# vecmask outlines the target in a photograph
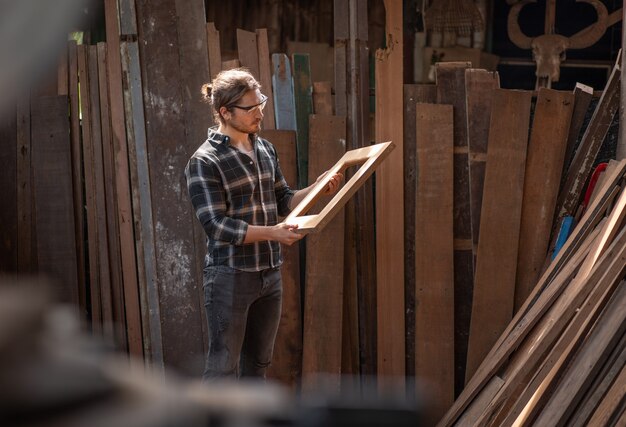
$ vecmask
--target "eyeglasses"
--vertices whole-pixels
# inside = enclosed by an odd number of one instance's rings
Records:
[[[231,105],[227,107],[230,108],[237,108],[243,110],[248,114],[250,115],[255,114],[257,110],[260,112],[262,112],[266,105],[268,98],[268,97],[262,94],[261,95],[261,100],[262,101],[257,104],[250,106],[245,106]]]

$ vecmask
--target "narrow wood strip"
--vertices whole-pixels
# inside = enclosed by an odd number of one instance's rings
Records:
[[[108,249],[107,216],[105,193],[102,135],[103,126],[101,118],[97,46],[91,44],[88,48],[88,56],[90,95],[91,133],[95,199],[95,209],[97,233],[97,252],[99,261],[98,268],[100,279],[100,295],[102,314],[103,332],[107,339],[113,339],[113,313],[110,264]]]
[[[31,123],[30,100],[28,96],[17,100],[16,151],[5,149],[7,153],[16,153],[16,159],[16,190],[17,218],[16,251],[16,271],[20,274],[31,274],[35,272],[36,247],[32,247],[32,240],[35,223],[32,206],[33,202],[32,173],[31,160],[32,156],[31,141]],[[6,193],[7,200],[11,200],[11,189],[6,188]],[[0,139],[6,143],[11,140],[10,135],[4,136]],[[6,169],[10,171],[10,162],[3,163]],[[9,228],[10,221],[3,221],[4,227]],[[4,210],[9,211],[5,205]]]
[[[309,177],[308,170],[309,141],[309,116],[313,111],[312,88],[310,65],[310,59],[308,54],[292,54],[293,74],[293,85],[295,109],[297,141],[298,155],[298,182],[299,188],[303,188],[307,186]]]
[[[237,68],[241,67],[241,65],[239,59],[230,59],[232,60],[223,61],[221,67],[223,71]]]
[[[416,268],[415,249],[416,245],[415,218],[417,190],[418,162],[416,140],[416,123],[414,119],[416,112],[416,105],[420,103],[436,104],[436,86],[423,84],[425,85],[404,85],[404,129],[403,159],[404,163],[404,215],[405,231],[404,235],[405,291],[405,296],[406,372],[407,377],[415,377],[415,333],[416,327],[415,318],[416,302],[415,298],[416,290]]]
[[[386,49],[377,51],[375,62],[376,94],[375,141],[392,141],[397,147],[376,172],[376,221],[377,287],[377,333],[378,383],[380,388],[397,387],[403,388],[405,377],[404,276],[404,252],[402,243],[404,236],[404,215],[403,184],[403,50],[402,32],[403,14],[401,3],[389,0],[385,0],[386,26],[388,33],[388,43]]]
[[[81,128],[82,132],[82,156],[84,173],[85,201],[87,220],[87,232],[89,276],[89,288],[91,315],[91,325],[94,332],[100,333],[102,329],[102,315],[100,297],[100,283],[98,249],[98,242],[95,193],[95,183],[93,161],[93,149],[91,125],[92,116],[91,112],[88,58],[87,45],[78,45],[77,53],[79,72],[79,83],[82,118]]]
[[[623,365],[619,374],[593,414],[587,425],[591,427],[597,427],[610,425],[611,420],[615,418],[615,413],[618,408],[623,405],[624,398],[626,395],[626,365]],[[621,409],[623,412],[623,407]]]
[[[70,41],[68,45],[69,65],[69,89],[70,127],[71,149],[73,194],[76,242],[77,266],[79,304],[82,318],[87,319],[87,289],[84,229],[85,218],[84,211],[85,202],[83,190],[84,186],[80,116],[79,93],[79,73],[78,66],[77,45],[75,41]]]
[[[562,175],[562,183],[566,179],[568,170],[574,155],[579,135],[583,125],[585,117],[593,96],[593,88],[578,82],[573,92],[574,98],[574,107],[568,135]]]

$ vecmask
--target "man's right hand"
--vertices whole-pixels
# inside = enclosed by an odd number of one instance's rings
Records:
[[[296,231],[298,227],[297,225],[293,225],[282,223],[280,223],[272,227],[272,234],[273,238],[271,239],[287,245],[290,245],[304,237],[304,234],[297,233]]]

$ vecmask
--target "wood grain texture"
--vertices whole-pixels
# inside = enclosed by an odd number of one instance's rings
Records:
[[[388,42],[387,48],[376,52],[375,66],[376,94],[375,141],[379,142],[391,140],[397,147],[376,173],[376,222],[377,288],[377,335],[378,381],[380,388],[403,387],[405,372],[404,281],[404,215],[403,184],[403,78],[402,6],[399,2],[385,0],[385,5]]]
[[[290,62],[286,55],[282,54],[272,54],[272,80],[274,92],[275,113],[276,123],[276,128],[286,130],[296,130],[296,119],[294,98],[293,85],[293,79]]]
[[[206,24],[207,36],[207,46],[209,63],[210,77],[213,80],[222,69],[222,64],[219,32],[216,28],[214,22],[210,22]]]
[[[17,208],[16,212],[17,218],[17,272],[21,274],[27,274],[35,272],[36,260],[36,247],[32,240],[35,233],[34,226],[32,171],[31,163],[32,159],[31,122],[30,99],[26,97],[17,101],[16,143],[16,202]],[[1,141],[11,142],[11,138],[2,136]],[[10,201],[11,188],[7,188],[7,195]],[[5,155],[12,155],[12,149],[7,149]],[[3,221],[9,230],[8,222]]]
[[[567,176],[568,169],[574,155],[579,136],[584,122],[585,117],[593,96],[593,88],[579,83],[577,83],[573,92],[574,98],[574,106],[567,141],[567,146],[564,161],[562,177],[563,182]]]
[[[282,305],[281,318],[274,347],[272,363],[268,370],[268,377],[276,379],[289,386],[294,390],[299,386],[302,370],[302,327],[301,289],[300,276],[300,247],[297,243],[291,246],[281,245],[283,263],[281,267],[281,273],[283,285]],[[296,135],[294,131],[284,130],[266,130],[261,131],[260,136],[271,142],[276,149],[281,170],[288,184],[293,187],[297,181]]]
[[[519,238],[530,113],[531,92],[497,89],[494,94],[487,156],[488,160],[485,178],[481,223],[482,232],[479,241],[477,256],[476,274],[474,287],[466,372],[466,382],[472,376],[494,343],[510,322],[513,315],[514,294]]]
[[[331,82],[313,82],[313,95],[314,113],[320,115],[333,115],[333,106],[331,88]]]
[[[443,416],[454,400],[454,303],[453,192],[453,109],[452,105],[417,104],[415,120],[418,174],[415,202],[415,325],[415,377],[427,383],[430,404],[424,419],[425,424],[433,425]]]
[[[338,391],[340,384],[341,367],[343,304],[344,230],[344,215],[340,212],[325,227],[320,233],[312,234],[307,238],[304,315],[302,386],[304,391],[315,390],[321,373],[324,377],[324,385]],[[345,153],[346,123],[345,117],[318,115],[311,115],[310,123],[309,181],[314,182],[317,177],[332,166]],[[321,199],[319,203],[327,203],[332,196],[328,196]]]

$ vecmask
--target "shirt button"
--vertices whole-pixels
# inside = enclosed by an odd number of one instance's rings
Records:
[[[253,163],[253,161],[249,161],[251,162],[248,164],[252,165]]]

